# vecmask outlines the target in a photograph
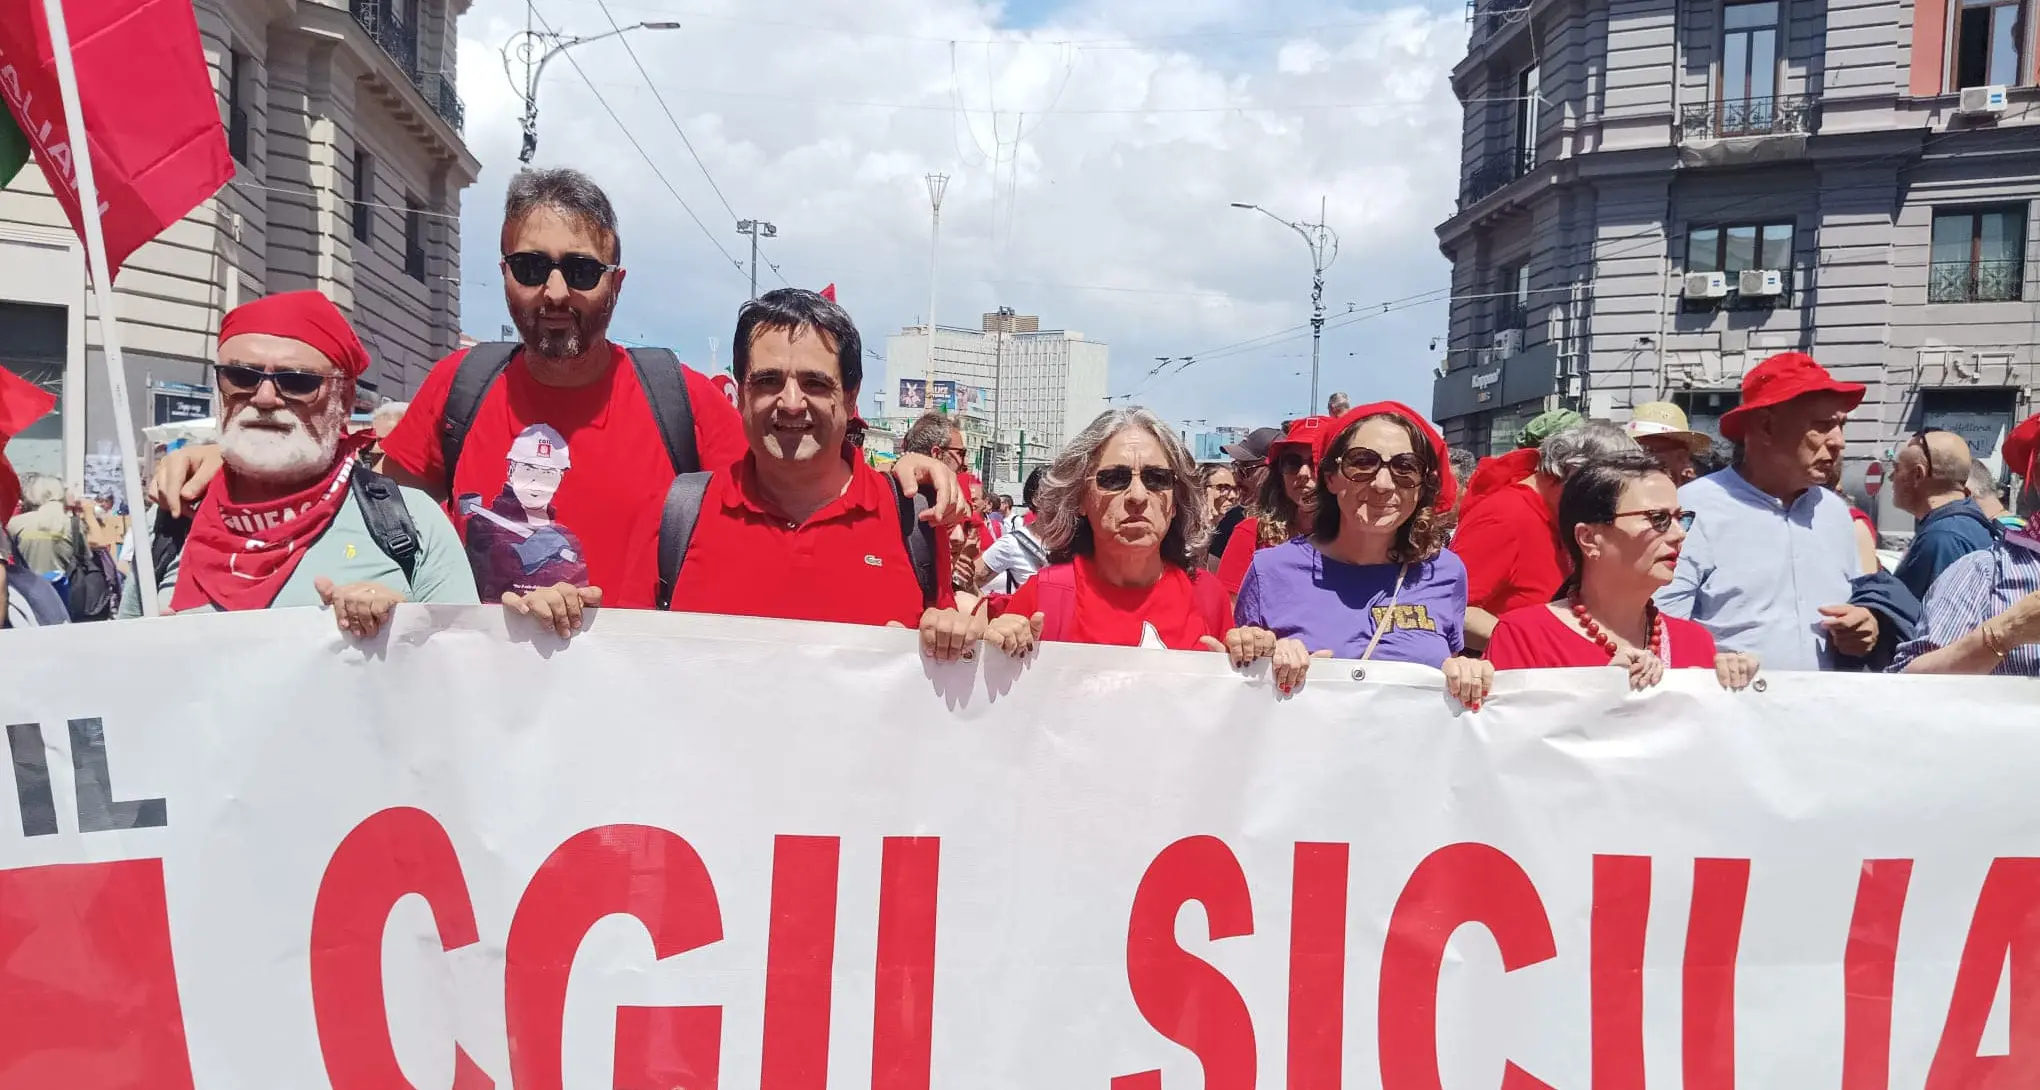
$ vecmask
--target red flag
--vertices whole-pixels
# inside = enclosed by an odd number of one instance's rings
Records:
[[[833,302],[837,301],[836,285],[832,282],[819,292],[823,298]]]
[[[110,269],[116,272],[132,252],[209,197],[234,176],[221,115],[190,0],[65,0],[66,23],[90,147]],[[66,126],[43,4],[36,0],[11,0],[0,15],[0,92],[77,232],[83,235],[71,134]]]
[[[0,366],[0,522],[12,516],[20,497],[20,482],[3,450],[12,437],[47,414],[57,404],[55,395]]]

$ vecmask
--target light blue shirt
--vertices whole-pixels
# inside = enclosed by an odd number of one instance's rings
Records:
[[[1847,500],[1825,488],[1810,488],[1788,505],[1752,486],[1731,467],[1689,483],[1679,490],[1681,505],[1696,514],[1673,579],[1655,598],[1667,615],[1691,619],[1707,627],[1721,650],[1756,654],[1766,670],[1816,670],[1834,667],[1819,607],[1848,604],[1861,565]]]
[[[1902,671],[1912,660],[1953,644],[2028,594],[2040,591],[2040,556],[2022,535],[2001,540],[1994,548],[1965,554],[1946,569],[1928,590],[1917,638],[1898,647],[1891,671]],[[2009,650],[2007,658],[1991,671],[1996,675],[2040,677],[2040,645],[2027,644]]]

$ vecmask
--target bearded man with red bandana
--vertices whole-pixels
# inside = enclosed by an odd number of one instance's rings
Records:
[[[479,595],[460,540],[443,510],[429,496],[374,474],[361,460],[373,433],[344,434],[358,379],[371,361],[339,308],[318,291],[299,291],[259,298],[228,313],[221,322],[216,371],[223,466],[195,511],[180,555],[161,575],[160,598],[165,612],[327,606],[343,631],[362,637],[374,636],[399,602],[476,603]],[[139,598],[131,598],[123,615],[139,615]]]

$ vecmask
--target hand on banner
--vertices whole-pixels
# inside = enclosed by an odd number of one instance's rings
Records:
[[[958,482],[956,475],[948,466],[927,455],[910,453],[899,455],[892,468],[893,474],[903,492],[911,496],[925,485],[934,488],[934,500],[929,509],[921,516],[923,520],[938,525],[951,525],[967,518],[970,513],[968,499]]]
[[[987,623],[984,640],[1013,658],[1023,657],[1030,653],[1038,643],[1045,624],[1045,615],[1038,612],[1027,618],[1017,614],[1006,614]]]
[[[218,444],[186,445],[159,458],[151,475],[146,497],[174,518],[186,516],[202,499],[208,486],[223,464]]]
[[[919,625],[919,631],[923,654],[938,661],[954,661],[968,658],[969,649],[986,637],[986,623],[973,614],[954,609],[929,608],[925,610]],[[894,621],[888,627],[906,627]]]
[[[1741,691],[1749,687],[1760,669],[1760,660],[1753,654],[1734,652],[1722,652],[1717,655],[1715,666],[1717,678],[1722,687],[1731,691]]]
[[[1610,663],[1627,671],[1632,690],[1641,691],[1661,683],[1665,673],[1665,665],[1662,659],[1647,650],[1632,647],[1621,650]]]
[[[1329,649],[1311,653],[1299,639],[1284,639],[1277,642],[1271,654],[1274,676],[1280,690],[1285,694],[1294,692],[1305,683],[1312,658],[1332,658],[1333,652]]]
[[[324,605],[330,607],[340,630],[361,639],[373,638],[388,618],[394,606],[407,600],[404,596],[389,588],[375,582],[362,582],[338,587],[329,577],[319,576],[314,580],[314,587]]]
[[[1818,607],[1823,616],[1822,625],[1827,630],[1836,652],[1847,657],[1863,657],[1875,649],[1880,631],[1878,620],[1874,613],[1862,606],[1847,604]]]
[[[1495,672],[1493,665],[1485,660],[1455,656],[1446,659],[1442,667],[1448,694],[1472,711],[1478,711],[1492,688]]]
[[[502,605],[522,615],[535,618],[541,624],[552,628],[561,639],[568,639],[583,628],[583,609],[598,607],[603,594],[598,587],[578,587],[570,583],[562,582],[552,586],[539,588],[522,595],[507,591],[502,598]]]

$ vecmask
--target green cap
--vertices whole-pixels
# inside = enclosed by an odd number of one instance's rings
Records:
[[[1546,439],[1585,423],[1585,417],[1577,411],[1566,409],[1558,409],[1545,412],[1535,417],[1517,433],[1517,449],[1539,447]]]

